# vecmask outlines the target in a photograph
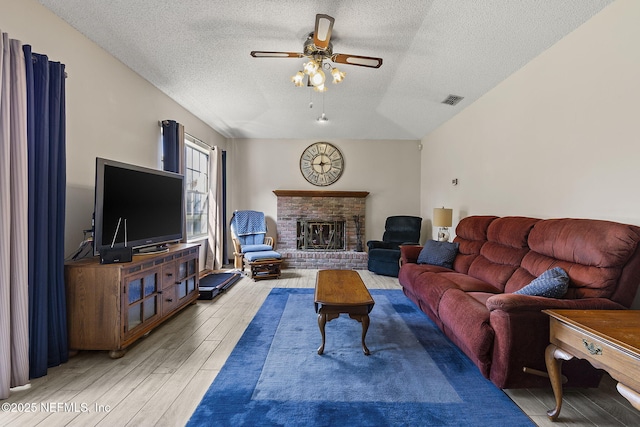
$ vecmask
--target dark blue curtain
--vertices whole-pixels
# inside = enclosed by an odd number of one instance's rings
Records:
[[[227,192],[226,188],[227,180],[227,176],[226,151],[222,150],[222,211],[223,219],[222,223],[227,225],[227,217],[226,213],[227,209]],[[228,259],[227,230],[227,227],[223,227],[223,263],[226,263]]]
[[[164,120],[162,122],[163,160],[163,166],[164,170],[176,173],[180,173],[180,151],[181,143],[180,145],[178,123],[173,120]]]
[[[46,375],[48,367],[56,366],[68,360],[65,289],[64,284],[64,223],[66,190],[65,117],[65,76],[63,64],[48,61],[48,56],[32,53],[30,45],[24,45],[27,74],[27,124],[29,175],[29,280],[30,378],[36,378]]]

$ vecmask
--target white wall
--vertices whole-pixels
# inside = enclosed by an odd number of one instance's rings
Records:
[[[605,219],[640,225],[640,201],[638,185],[640,181],[640,103],[640,2],[636,0],[618,0],[542,54],[455,117],[423,139],[421,190],[421,207],[423,214],[443,204],[454,209],[454,227],[460,218],[474,214],[517,215],[540,217],[579,217]],[[459,178],[459,186],[450,185],[453,178]],[[640,307],[640,298],[636,298],[635,307]]]
[[[300,156],[305,148],[317,140],[303,140],[237,139],[230,142],[228,154],[230,158],[229,185],[230,196],[228,203],[230,210],[250,209],[264,211],[268,218],[271,235],[275,235],[274,227],[277,216],[277,199],[272,190],[313,190],[366,191],[370,193],[366,200],[366,231],[365,240],[380,239],[384,230],[384,223],[387,217],[393,215],[420,215],[419,189],[420,185],[420,152],[418,148],[418,141],[400,140],[328,140],[340,149],[345,159],[345,170],[338,182],[326,187],[316,187],[306,181],[299,170]]]
[[[0,30],[9,33],[10,37],[31,45],[34,52],[48,55],[50,60],[65,63],[68,76],[66,83],[67,129],[67,206],[65,250],[66,255],[73,251],[82,239],[82,230],[90,228],[93,205],[95,157],[103,157],[154,168],[160,168],[160,133],[159,120],[173,119],[185,125],[186,131],[209,144],[226,148],[226,139],[194,116],[116,59],[33,0],[0,0]]]

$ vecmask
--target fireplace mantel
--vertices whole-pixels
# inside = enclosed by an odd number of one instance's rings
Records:
[[[369,194],[369,192],[363,191],[342,191],[320,190],[273,190],[273,192],[276,196],[289,197],[341,197],[362,198],[366,198]]]

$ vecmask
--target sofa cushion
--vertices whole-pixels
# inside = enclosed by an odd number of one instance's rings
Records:
[[[561,267],[556,267],[546,271],[539,276],[526,286],[513,293],[518,294],[537,296],[541,296],[551,298],[562,298],[566,293],[568,288],[569,278],[566,272]]]
[[[493,294],[501,293],[501,290],[490,284],[479,279],[463,274],[455,272],[443,272],[439,275],[447,279],[456,284],[459,289],[466,292],[485,292]]]
[[[438,311],[441,298],[448,291],[452,289],[459,290],[458,285],[453,281],[449,279],[440,273],[430,272],[425,272],[418,276],[412,285],[411,290],[414,295],[421,301],[424,307],[426,307],[435,314],[438,315]],[[443,268],[441,267],[433,267],[436,268]],[[420,267],[420,265],[415,266]]]
[[[418,280],[419,276],[426,273],[447,271],[451,271],[450,270],[437,266],[433,266],[426,264],[407,263],[403,265],[400,269],[398,277],[399,281],[402,286],[411,288],[412,289],[415,284],[425,279]]]
[[[394,277],[398,276],[399,267],[400,251],[399,249],[390,249],[376,248],[370,250],[368,254],[368,270],[378,274]]]
[[[397,264],[399,263],[400,253],[399,249],[376,248],[371,250],[368,254],[368,259],[370,260],[391,261]]]
[[[490,224],[500,217],[494,216],[470,216],[461,219],[456,229],[456,236],[466,240],[475,241],[487,241],[487,230]]]
[[[453,265],[453,269],[460,273],[467,273],[470,265],[479,254],[482,247],[487,240],[487,230],[489,225],[499,217],[493,216],[471,216],[461,219],[456,229],[456,236],[453,242],[459,243],[458,254],[455,259]]]
[[[420,301],[420,305],[422,309],[437,314],[440,300],[446,292],[452,289],[461,290],[465,292],[485,292],[493,295],[501,291],[491,285],[478,279],[442,267],[425,264],[416,264],[410,263],[402,266],[400,270],[398,278],[401,285]]]
[[[272,246],[265,244],[248,244],[250,245],[244,244],[246,245],[241,245],[241,250],[243,253],[256,252],[266,251],[270,251],[273,249]]]
[[[637,230],[627,225],[607,221],[580,219],[551,219],[539,222],[530,233],[529,240],[529,245],[531,249],[543,255],[570,262],[604,268],[609,267],[619,267],[625,264],[637,247],[638,241]]]
[[[530,232],[539,219],[524,217],[504,217],[492,221],[487,230],[487,241],[482,247],[479,255],[469,267],[468,274],[491,284],[502,292],[511,277],[520,265],[521,261],[528,252],[527,239]]]
[[[528,237],[532,229],[541,219],[528,217],[514,216],[499,218],[491,223],[487,230],[487,240],[499,243],[507,247],[514,248],[528,248]]]
[[[494,331],[490,323],[490,313],[486,308],[485,304],[479,301],[471,295],[458,289],[449,289],[441,298],[438,311],[438,315],[444,326],[444,332],[476,365],[484,376],[488,378],[489,374],[494,336]]]
[[[277,252],[270,250],[272,251],[268,251],[250,252],[246,254],[245,255],[245,259],[246,259],[251,262],[266,259],[281,259],[281,254]]]
[[[552,267],[559,266],[567,272],[571,280],[565,298],[573,299],[584,298],[609,298],[626,306],[630,305],[633,300],[639,277],[637,275],[625,276],[625,287],[629,282],[633,284],[632,293],[620,288],[623,270],[631,258],[637,255],[640,238],[638,227],[608,221],[564,218],[539,221],[529,235],[529,244],[531,251],[523,260],[521,266],[530,272],[533,277]]]
[[[491,284],[500,292],[503,292],[505,288],[504,286],[513,274],[517,267],[512,265],[495,262],[488,258],[483,256],[478,256],[469,270],[469,275],[473,277]]]
[[[417,264],[428,264],[445,267],[451,269],[453,266],[453,262],[458,252],[459,243],[457,243],[434,241],[436,240],[428,240],[425,244],[418,257]]]

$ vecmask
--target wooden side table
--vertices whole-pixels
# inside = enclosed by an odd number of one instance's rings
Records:
[[[558,418],[562,403],[561,365],[563,360],[569,360],[575,357],[588,360],[594,367],[605,370],[618,382],[617,389],[636,409],[640,410],[640,310],[543,310],[550,318],[550,343],[545,352],[545,360],[555,398],[556,407],[546,413],[553,422]]]

